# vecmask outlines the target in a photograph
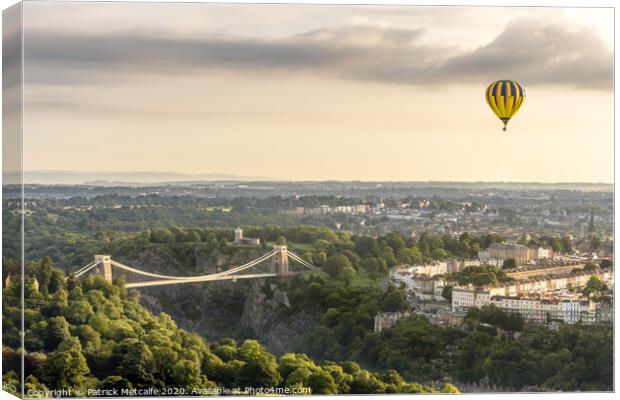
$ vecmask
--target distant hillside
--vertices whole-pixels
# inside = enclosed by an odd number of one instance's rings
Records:
[[[116,186],[134,186],[177,185],[186,186],[199,185],[208,182],[217,182],[240,183],[251,185],[267,182],[295,185],[303,187],[316,185],[339,186],[351,188],[379,190],[384,189],[427,189],[431,188],[442,189],[483,190],[568,190],[613,192],[613,183],[599,182],[595,183],[565,182],[544,183],[540,182],[468,182],[446,181],[335,181],[330,180],[314,181],[297,181],[263,176],[243,175],[217,172],[200,174],[188,174],[173,172],[149,171],[128,171],[124,172],[104,171],[74,171],[52,170],[37,170],[24,172],[24,180],[26,184],[51,185],[84,185],[109,187]],[[13,184],[19,181],[19,174],[15,172],[4,172],[4,184]]]
[[[170,183],[194,181],[223,181],[258,180],[270,180],[270,178],[259,176],[252,176],[221,173],[187,174],[172,172],[146,171],[124,172],[102,171],[73,171],[51,170],[39,170],[35,171],[26,171],[24,175],[25,182],[31,184],[83,184],[103,186],[116,186],[129,185],[133,186],[148,185],[156,183]]]

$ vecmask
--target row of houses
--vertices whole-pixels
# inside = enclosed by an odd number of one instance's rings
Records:
[[[482,307],[488,305],[494,305],[499,308],[511,312],[517,312],[525,319],[540,323],[557,320],[572,324],[581,321],[586,324],[607,322],[613,320],[613,311],[607,303],[595,303],[589,298],[580,297],[573,295],[561,297],[548,295],[550,292],[584,286],[594,274],[610,284],[614,278],[611,270],[594,273],[581,273],[562,276],[540,277],[510,283],[505,285],[483,288],[471,287],[455,287],[452,291],[452,312],[463,312],[473,307]]]
[[[415,275],[422,275],[430,277],[448,273],[458,272],[467,267],[481,265],[480,260],[474,259],[450,259],[446,261],[438,261],[432,264],[418,265],[411,266],[406,264],[398,266],[391,270],[390,273],[391,277],[395,280],[401,280],[404,282],[408,276]]]
[[[350,214],[363,214],[368,213],[371,209],[370,205],[364,204],[358,204],[356,205],[344,205],[336,206],[322,205],[318,207],[296,207],[291,210],[291,214],[298,215],[323,215],[335,213]],[[378,205],[374,208],[383,208]]]
[[[598,323],[609,322],[613,319],[613,314],[610,310],[607,303],[595,303],[591,299],[577,298],[569,299],[547,298],[538,298],[516,297],[498,296],[491,298],[491,304],[508,312],[518,313],[525,319],[538,323],[545,323],[552,320],[561,321],[570,324],[574,324],[580,321],[585,324],[593,324]]]
[[[406,265],[402,265],[389,271],[391,281],[395,283],[404,285],[406,290],[414,295],[421,300],[430,301],[446,301],[442,294],[446,283],[444,279],[439,279],[438,275],[442,275],[448,273],[457,272],[469,266],[481,265],[479,260],[465,260],[451,259],[446,261],[440,261],[433,264],[412,266]]]
[[[525,320],[539,324],[551,324],[559,322],[570,324],[581,323],[590,325],[595,324],[611,323],[613,319],[613,304],[604,302],[596,303],[589,299],[528,298],[520,297],[495,296],[490,299],[489,303],[509,313],[519,313]],[[464,311],[457,312],[440,309],[433,313],[423,313],[431,323],[439,326],[459,328],[463,326],[465,313]],[[410,316],[410,312],[378,312],[374,320],[374,331],[378,333],[393,326],[402,319]]]
[[[509,313],[518,313],[525,319],[532,322],[543,324],[552,321],[559,321],[570,324],[574,324],[578,322],[586,324],[592,324],[610,322],[613,320],[613,311],[611,304],[602,302],[595,302],[588,298],[567,298],[543,297],[539,298],[527,297],[495,296],[489,297],[488,293],[477,296],[474,300],[479,308],[486,305],[493,305]],[[457,307],[458,310],[463,311],[468,307]],[[462,298],[455,303],[465,300]]]
[[[391,281],[397,284],[403,285],[408,292],[414,294],[418,299],[431,301],[436,300],[446,300],[442,298],[443,280],[434,278],[429,274],[424,273],[424,274],[417,273],[419,265],[416,267],[401,267],[390,270],[390,277]]]
[[[510,297],[521,296],[526,296],[534,294],[542,294],[553,291],[581,287],[585,286],[592,276],[596,275],[604,281],[611,283],[613,280],[613,271],[609,269],[596,272],[582,272],[563,275],[551,276],[539,276],[521,280],[509,282],[495,286],[481,287],[476,287],[472,285],[454,287],[452,293],[452,299],[453,309],[473,307],[480,307],[479,302],[483,302],[495,296],[506,296]]]

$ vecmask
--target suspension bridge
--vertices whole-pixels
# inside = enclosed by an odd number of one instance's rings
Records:
[[[307,269],[318,272],[322,270],[304,260],[299,256],[287,249],[286,245],[274,245],[272,250],[253,260],[242,265],[230,268],[223,272],[194,276],[168,276],[141,270],[121,263],[114,260],[108,255],[94,255],[94,261],[75,271],[75,276],[79,278],[91,273],[102,275],[109,283],[123,275],[126,281],[125,288],[136,288],[189,283],[220,281],[228,280],[235,281],[242,279],[255,279],[282,276],[289,276],[297,274],[290,268],[293,262]],[[242,273],[250,268],[255,270],[248,273]],[[261,272],[261,266],[267,266],[267,268],[263,267]]]

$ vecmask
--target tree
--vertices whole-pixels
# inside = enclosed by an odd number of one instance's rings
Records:
[[[600,267],[604,269],[610,268],[613,266],[613,262],[609,259],[602,259],[600,263]]]
[[[442,393],[455,394],[459,394],[460,392],[458,388],[457,388],[453,385],[449,383],[444,383],[440,391]]]
[[[3,389],[4,390],[12,394],[17,397],[20,396],[21,392],[20,387],[21,389],[21,382],[19,377],[15,371],[11,370],[4,374],[2,379]]]
[[[236,357],[237,353],[237,349],[235,345],[231,345],[221,344],[213,349],[213,353],[216,355],[225,362],[231,361],[232,360]]]
[[[75,329],[75,333],[79,338],[83,348],[85,352],[92,353],[97,352],[101,345],[101,334],[97,331],[93,329],[90,325],[81,325]]]
[[[274,356],[264,350],[262,346],[255,340],[246,340],[239,348],[238,354],[240,360],[244,362],[237,379],[237,383],[240,387],[265,388],[275,387],[281,382],[282,378],[277,369],[277,364]]]
[[[367,371],[363,370],[354,376],[354,378],[350,386],[350,394],[370,394],[385,393],[385,384],[378,379],[378,378]]]
[[[436,260],[442,260],[448,258],[449,256],[448,252],[444,249],[440,248],[437,248],[432,251],[432,258]]]
[[[137,387],[147,387],[153,385],[155,381],[152,371],[154,366],[152,353],[147,345],[137,339],[131,338],[123,340],[114,351],[122,358],[117,370],[120,375],[126,378]]]
[[[583,271],[588,272],[594,272],[597,268],[597,266],[595,264],[591,263],[586,263],[582,269]]]
[[[348,285],[350,285],[352,281],[352,280],[356,273],[355,269],[351,266],[346,266],[339,275],[338,278],[344,282]]]
[[[203,378],[201,375],[201,370],[200,365],[197,360],[192,360],[182,359],[173,364],[171,368],[171,375],[170,373],[171,382],[177,387],[193,388],[200,387],[203,383]]]
[[[84,376],[89,372],[88,364],[81,351],[81,346],[79,342],[76,338],[69,337],[60,344],[57,350],[49,354],[45,362],[41,367],[41,379],[47,386],[53,389],[58,388],[82,388]]]
[[[596,251],[600,250],[601,246],[601,241],[596,235],[592,235],[590,241],[590,248],[592,251]]]
[[[586,286],[583,291],[583,294],[587,296],[588,295],[592,293],[598,293],[609,290],[607,286],[601,278],[595,275],[589,279],[589,280],[586,285]]]
[[[36,285],[35,280],[36,278],[27,275],[24,280],[24,284],[23,288],[24,292],[24,297],[27,299],[31,299],[42,300],[43,295],[39,291]]]
[[[562,253],[564,249],[563,248],[562,244],[558,238],[554,236],[550,238],[549,239],[549,244],[552,249],[553,249],[554,253]]]
[[[408,305],[407,299],[405,294],[403,290],[394,286],[390,286],[383,296],[380,302],[380,309],[383,311],[392,312],[403,311],[407,309]]]
[[[44,341],[47,350],[51,351],[55,349],[64,341],[70,338],[71,334],[69,330],[69,325],[66,320],[63,316],[59,316],[48,319],[48,321],[45,339]]]
[[[361,266],[367,273],[372,279],[376,279],[386,274],[388,270],[387,265],[384,259],[380,258],[370,257],[372,258],[366,258],[361,261]]]
[[[308,386],[307,382],[312,373],[310,369],[306,367],[301,366],[289,373],[285,380],[285,386],[290,388],[299,387],[306,387]]]
[[[61,270],[55,269],[51,272],[50,281],[48,287],[48,292],[53,294],[57,292],[57,291],[65,288],[65,277]]]
[[[330,276],[335,277],[340,277],[344,273],[346,269],[353,269],[351,263],[347,257],[339,254],[331,256],[327,259],[323,268]]]
[[[175,239],[175,238],[171,231],[167,229],[161,228],[160,229],[156,229],[151,232],[150,238],[151,242],[158,243],[174,243]]]
[[[482,370],[482,366],[487,356],[491,353],[494,340],[488,333],[481,331],[475,331],[467,336],[460,346],[459,353],[457,357],[457,369],[460,378],[467,382],[477,382],[483,378],[484,374]]]
[[[305,354],[286,353],[280,357],[278,371],[281,375],[281,376],[285,378],[291,373],[295,370],[302,367],[306,369],[311,372],[318,370],[318,368],[312,360]]]
[[[402,248],[398,254],[399,256],[399,262],[406,264],[416,265],[422,263],[422,255],[418,247],[415,245],[410,248]]]
[[[100,383],[99,388],[103,390],[112,390],[116,389],[119,394],[125,389],[133,389],[133,386],[130,381],[123,377],[116,375],[109,375]]]
[[[496,280],[495,276],[488,273],[480,272],[482,273],[474,273],[471,277],[471,283],[476,286],[481,287],[495,282]]]
[[[469,257],[471,253],[471,247],[468,241],[460,241],[457,248],[458,252],[459,255],[463,257]]]
[[[478,323],[485,323],[510,331],[519,331],[523,330],[524,322],[520,314],[516,313],[508,313],[493,305],[487,305],[479,309],[475,308],[470,309],[466,315],[465,320],[470,325]]]
[[[563,236],[560,241],[561,247],[562,245],[563,252],[568,253],[573,253],[572,240],[569,236]]]
[[[38,273],[37,275],[37,279],[39,283],[40,292],[45,295],[48,295],[49,287],[52,275],[52,261],[50,257],[46,256],[41,260]]]
[[[393,370],[389,370],[388,372],[383,375],[382,380],[386,385],[386,393],[397,393],[401,391],[403,386],[405,383],[403,379],[397,371]]]
[[[92,307],[87,300],[77,300],[75,301],[71,301],[67,310],[65,314],[69,321],[70,322],[76,324],[83,324],[87,323],[89,319],[94,313]]]
[[[379,254],[379,248],[377,243],[375,239],[371,237],[366,236],[362,236],[357,239],[355,246],[355,250],[360,256],[364,258],[369,257],[377,257]]]
[[[189,243],[195,242],[199,242],[201,241],[201,237],[200,233],[194,230],[190,230],[185,233],[184,240],[186,242],[191,242]]]
[[[400,232],[391,232],[386,235],[385,238],[386,241],[388,246],[392,248],[395,253],[397,253],[402,249],[405,247],[405,239],[402,233]]]
[[[349,393],[350,388],[350,384],[354,378],[350,374],[346,373],[342,367],[332,362],[328,362],[323,364],[322,369],[330,374],[334,380],[336,384],[338,389],[338,393]]]
[[[72,273],[67,277],[66,282],[66,289],[70,292],[77,288],[81,288],[80,282],[76,276],[75,273]]]
[[[49,389],[43,384],[39,382],[37,378],[33,375],[29,375],[25,380],[24,385],[24,392],[27,394],[31,394],[27,397],[43,397],[49,392]],[[42,394],[39,396],[37,394]]]
[[[394,252],[392,248],[388,246],[386,246],[382,248],[380,255],[380,259],[384,260],[387,266],[391,268],[397,264],[397,260],[395,256]]]
[[[442,297],[449,301],[450,303],[452,300],[452,294],[453,286],[447,285],[443,287],[442,292]]]
[[[502,269],[512,269],[516,268],[516,260],[512,258],[508,258],[510,259],[505,259],[502,264]]]
[[[311,388],[312,394],[338,394],[338,387],[335,382],[332,376],[326,371],[321,370],[313,373],[309,376],[307,381],[307,385]]]

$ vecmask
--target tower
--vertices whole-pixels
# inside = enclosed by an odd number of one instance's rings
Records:
[[[243,230],[239,227],[234,230],[234,243],[241,243],[243,240]]]
[[[593,208],[591,208],[590,219],[589,223],[588,232],[591,234],[595,232],[594,217]]]
[[[95,255],[94,257],[97,262],[102,265],[102,273],[105,280],[109,282],[112,282],[112,277],[111,256],[109,255]]]
[[[289,265],[288,254],[286,245],[274,245],[272,248],[278,252],[275,255],[272,259],[272,271],[278,274],[285,274],[289,272]]]

